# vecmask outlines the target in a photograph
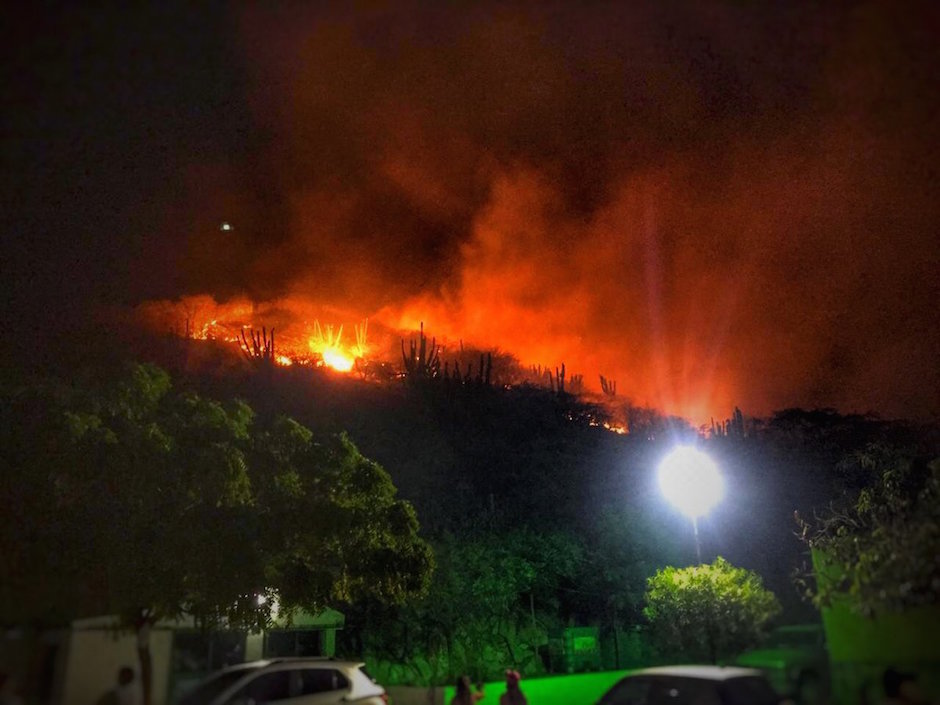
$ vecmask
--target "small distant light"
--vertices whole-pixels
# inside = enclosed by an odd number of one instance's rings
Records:
[[[258,595],[257,598],[257,605],[260,606],[264,605],[267,601],[267,598],[263,595]]]
[[[222,222],[220,226],[220,230],[225,232],[230,231],[234,229],[232,225],[230,223],[226,222]]]

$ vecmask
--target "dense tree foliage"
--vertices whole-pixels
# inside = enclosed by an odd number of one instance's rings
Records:
[[[816,528],[801,520],[804,537],[817,552],[817,563],[822,572],[814,593],[817,603],[826,604],[838,595],[848,596],[853,607],[869,615],[882,612],[901,611],[911,607],[940,602],[940,457],[929,460],[880,445],[872,445],[845,458],[841,466],[843,472],[855,479],[868,474],[871,478],[846,507],[830,507],[820,518]]]
[[[731,657],[760,641],[770,620],[780,612],[780,605],[773,593],[765,589],[759,576],[751,571],[735,567],[719,556],[713,563],[679,569],[666,566],[649,579],[644,613],[649,621],[655,642],[664,653],[686,659],[706,659],[712,663]]]
[[[407,671],[403,674],[412,682],[433,683],[449,680],[454,673],[470,673],[476,678],[487,678],[511,665],[532,674],[544,670],[538,652],[546,631],[560,627],[558,585],[573,585],[582,568],[583,552],[575,537],[562,531],[535,532],[523,529],[499,533],[482,528],[459,537],[449,533],[434,542],[437,567],[427,595],[391,613],[386,607],[370,606],[350,618],[366,618],[373,627],[362,634],[359,649]]]
[[[585,559],[578,577],[578,590],[567,596],[566,603],[574,607],[573,611],[581,623],[600,622],[614,628],[626,628],[643,623],[643,611],[648,578],[662,565],[679,563],[684,557],[682,535],[671,531],[649,506],[638,502],[618,508],[610,508],[596,516],[585,545]]]
[[[932,428],[827,410],[788,409],[761,420],[736,411],[732,419],[695,431],[687,422],[634,406],[620,397],[578,397],[543,386],[507,383],[494,364],[492,384],[476,378],[478,356],[474,357],[470,382],[439,377],[418,382],[398,379],[393,369],[382,380],[343,376],[303,366],[255,368],[239,360],[224,362],[225,352],[217,343],[166,339],[137,354],[162,350],[159,360],[173,366],[176,386],[198,392],[200,404],[212,404],[210,429],[219,436],[211,448],[199,448],[199,433],[176,442],[193,448],[192,466],[210,462],[205,453],[217,454],[229,469],[206,486],[213,512],[294,518],[319,501],[321,486],[306,488],[300,479],[343,466],[372,467],[368,461],[338,462],[343,458],[362,458],[341,439],[344,432],[366,456],[386,467],[401,495],[417,509],[425,536],[434,544],[438,568],[426,598],[391,607],[366,598],[344,608],[348,623],[342,634],[348,654],[404,663],[401,680],[415,682],[447,681],[460,670],[490,677],[512,663],[530,672],[554,665],[544,656],[551,634],[568,625],[597,625],[608,644],[615,628],[635,631],[642,624],[648,578],[665,565],[681,566],[693,563],[694,545],[690,523],[663,500],[656,482],[656,466],[676,442],[695,440],[717,460],[729,488],[724,501],[698,523],[706,560],[718,555],[759,574],[783,604],[785,621],[818,620],[818,612],[795,590],[790,576],[807,558],[807,548],[793,528],[793,510],[809,518],[832,502],[855,501],[861,489],[876,486],[877,474],[856,463],[839,462],[875,442],[889,448],[916,447],[918,457],[937,457],[940,443]],[[311,582],[303,559],[268,546],[264,565],[288,595]],[[35,468],[56,466],[55,442],[29,461]],[[234,539],[249,545],[266,535],[248,521]],[[168,390],[157,406],[166,410],[191,395]],[[7,419],[26,422],[22,395]],[[238,469],[243,461],[249,494],[243,497]],[[305,530],[274,520],[284,536]],[[156,415],[158,429],[175,438],[161,412]],[[254,412],[242,420],[240,399],[248,400]],[[366,554],[346,549],[342,558],[353,562]],[[334,581],[354,598],[356,583]],[[51,395],[67,406],[74,390]],[[627,434],[611,433],[604,424],[627,427]],[[222,617],[206,607],[206,622]],[[20,561],[16,552],[0,561]],[[52,520],[42,531],[55,531]]]
[[[7,510],[0,534],[0,620],[8,624],[61,622],[78,616],[115,613],[143,633],[156,618],[190,614],[207,627],[216,624],[263,626],[276,605],[283,611],[301,607],[315,612],[325,606],[366,599],[394,604],[425,591],[433,562],[429,546],[417,537],[418,525],[412,505],[398,499],[390,477],[381,467],[363,457],[346,436],[315,443],[311,431],[287,417],[257,418],[244,402],[222,403],[185,392],[173,392],[168,374],[150,365],[133,365],[120,374],[65,384],[49,380],[3,389],[2,427],[7,466],[0,485],[0,501]],[[141,655],[145,684],[148,672],[146,647]]]

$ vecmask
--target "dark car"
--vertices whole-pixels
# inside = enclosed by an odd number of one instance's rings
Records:
[[[699,666],[688,665],[650,668],[637,671],[620,680],[598,700],[598,705],[779,705],[780,699],[764,675],[759,670],[736,667]]]

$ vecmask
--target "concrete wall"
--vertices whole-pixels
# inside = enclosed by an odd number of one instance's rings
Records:
[[[116,634],[111,631],[98,628],[73,630],[68,640],[65,671],[58,705],[94,705],[101,696],[114,687],[119,669],[124,666],[132,666],[139,684],[140,668],[135,634]],[[172,630],[159,628],[152,631],[150,645],[153,667],[153,703],[164,703],[166,699],[172,647]]]
[[[246,636],[244,660],[249,661],[259,660],[263,657],[264,635],[260,633],[248,634]]]

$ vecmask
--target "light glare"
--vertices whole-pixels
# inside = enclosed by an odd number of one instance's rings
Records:
[[[659,467],[659,481],[661,489],[666,498],[684,514],[690,518],[695,519],[706,514],[722,499],[724,491],[724,483],[715,463],[708,455],[690,446],[680,446],[664,458]]]
[[[323,349],[322,355],[324,363],[328,366],[340,372],[349,372],[353,368],[355,361],[344,353],[334,348]]]

